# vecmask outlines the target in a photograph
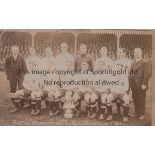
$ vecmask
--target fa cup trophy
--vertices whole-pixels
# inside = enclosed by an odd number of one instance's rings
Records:
[[[72,98],[67,98],[69,99],[65,99],[63,108],[64,110],[64,118],[73,118],[74,112],[74,110],[75,106],[74,106]]]

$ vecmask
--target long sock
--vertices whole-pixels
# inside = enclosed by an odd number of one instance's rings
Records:
[[[105,113],[105,109],[107,108],[104,108],[100,107],[100,114],[104,114]]]
[[[76,107],[75,106],[76,110],[80,111],[81,109],[81,101],[79,100],[76,102],[78,103]]]
[[[16,108],[19,108],[20,102],[20,98],[14,98],[14,104]]]
[[[24,99],[20,99],[20,108],[23,108],[24,106],[24,101],[25,103]]]
[[[96,105],[94,108],[95,103],[97,102],[93,102],[89,103],[92,104],[90,105],[94,107],[89,107],[91,108],[91,113],[93,113],[91,114],[96,113]]]
[[[96,113],[96,107],[92,107],[92,113]]]
[[[55,110],[56,111],[60,110],[59,101],[55,101],[57,102],[54,102]]]
[[[49,101],[47,100],[45,100],[45,103],[46,107],[49,107]]]
[[[13,106],[15,107],[14,98],[11,98]]]
[[[129,113],[130,107],[131,106],[128,105],[124,106],[123,110],[124,108],[124,116],[127,117]]]
[[[37,100],[36,103],[38,111],[39,110],[41,110],[41,100]]]
[[[53,105],[53,101],[48,101],[49,108],[49,112],[50,111],[54,112]]]
[[[119,102],[116,102],[117,112],[120,113],[121,112],[121,108],[120,110],[121,106]]]
[[[31,100],[31,108],[32,110],[36,110],[36,101],[35,100]]]
[[[86,107],[86,111],[90,113],[91,112],[91,108],[88,104]]]
[[[108,115],[112,115],[112,105],[108,104],[110,105],[107,105],[107,113]]]

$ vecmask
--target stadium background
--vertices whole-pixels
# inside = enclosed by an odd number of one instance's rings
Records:
[[[129,58],[133,58],[133,49],[136,47],[141,47],[144,53],[144,57],[148,56],[151,57],[152,45],[152,31],[150,30],[1,30],[0,33],[0,58],[4,61],[5,58],[9,55],[10,55],[10,47],[13,45],[18,45],[20,48],[20,52],[23,56],[27,57],[28,53],[28,47],[33,45],[36,49],[39,56],[44,56],[44,52],[46,47],[49,46],[51,47],[55,55],[58,55],[60,51],[60,43],[64,41],[68,43],[69,47],[68,51],[75,55],[79,54],[78,53],[78,48],[80,43],[86,43],[88,47],[88,53],[94,57],[95,60],[99,50],[102,46],[107,46],[109,52],[109,56],[113,58],[117,57],[116,56],[116,52],[119,47],[121,47],[125,48],[126,53]]]

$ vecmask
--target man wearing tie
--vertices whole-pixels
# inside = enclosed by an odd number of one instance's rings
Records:
[[[146,92],[148,88],[148,83],[151,76],[151,69],[149,63],[142,58],[142,52],[141,48],[135,48],[134,51],[134,58],[135,60],[133,62],[130,73],[130,85],[132,92],[132,96],[134,104],[135,109],[135,113],[137,117],[139,120],[143,120],[144,119],[145,109],[145,104],[146,104],[145,100],[146,96]]]
[[[10,91],[11,93],[15,93],[17,89],[17,85],[18,86],[18,90],[22,89],[23,87],[23,82],[24,76],[27,70],[25,61],[23,57],[19,55],[19,47],[17,46],[12,46],[11,49],[12,55],[7,58],[6,61],[6,69],[7,79],[9,80],[10,84]],[[13,99],[12,98],[13,105],[13,109],[11,110],[12,114],[13,112],[17,112],[18,111],[20,106],[18,101],[17,101]]]

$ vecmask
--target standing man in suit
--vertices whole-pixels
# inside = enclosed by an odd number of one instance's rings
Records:
[[[12,46],[11,49],[12,54],[6,59],[6,69],[7,79],[9,80],[10,84],[10,91],[11,93],[15,93],[17,89],[17,85],[18,86],[18,90],[22,89],[23,87],[23,82],[24,76],[27,70],[25,61],[23,57],[19,55],[19,47],[17,46]],[[10,111],[13,113],[18,111],[20,106],[19,101],[17,101],[13,99],[12,98],[13,105],[13,109]]]
[[[142,58],[142,52],[141,48],[135,48],[134,51],[134,56],[135,60],[133,62],[130,73],[130,86],[132,90],[132,96],[134,104],[135,109],[135,113],[137,117],[139,120],[143,120],[144,119],[145,109],[145,104],[146,104],[145,100],[146,96],[146,92],[148,88],[148,83],[151,76],[151,69],[149,63]]]

